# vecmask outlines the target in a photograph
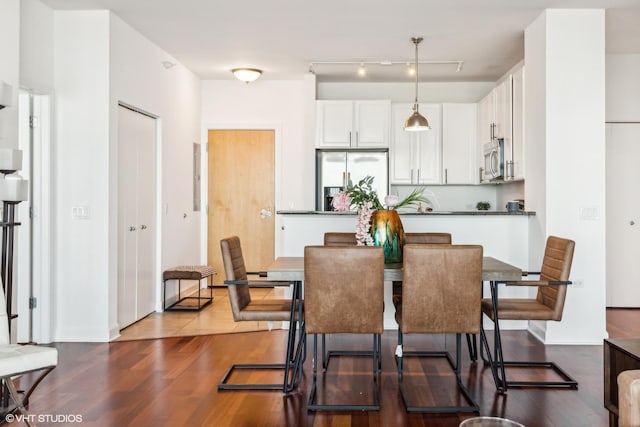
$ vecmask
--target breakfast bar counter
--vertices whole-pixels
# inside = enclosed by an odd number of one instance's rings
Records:
[[[536,212],[477,211],[461,212],[446,212],[436,211],[428,213],[406,212],[399,211],[405,232],[444,232],[452,234],[452,244],[478,244],[483,246],[484,256],[493,257],[525,270],[529,270],[529,231]],[[280,211],[279,211],[276,217],[276,257],[303,257],[305,245],[323,245],[325,232],[355,232],[357,215],[353,212]],[[504,297],[526,297],[527,289],[523,287],[510,287],[503,292]],[[501,329],[523,329],[526,325],[518,320],[501,324]],[[398,327],[392,315],[385,313],[385,329]],[[386,282],[385,287],[385,301],[391,301],[391,282]],[[488,284],[485,295],[489,295]]]

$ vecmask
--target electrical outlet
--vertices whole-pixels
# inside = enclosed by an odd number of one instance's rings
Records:
[[[584,281],[581,279],[574,279],[576,280],[572,280],[572,285],[570,285],[574,288],[584,288]]]

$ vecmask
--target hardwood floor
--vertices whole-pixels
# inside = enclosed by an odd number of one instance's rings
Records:
[[[153,313],[122,330],[118,341],[136,340],[150,338],[178,337],[198,335],[204,335],[224,333],[269,330],[270,325],[266,322],[259,321],[251,322],[234,322],[232,314],[228,294],[226,287],[216,287],[213,291],[214,298],[212,304],[205,307],[200,311],[170,311],[162,313]],[[253,300],[275,298],[282,298],[284,294],[284,288],[255,288],[251,290]],[[279,321],[270,326],[275,329],[282,327]]]
[[[383,372],[381,376],[382,409],[378,412],[307,413],[306,404],[311,378],[311,358],[306,359],[304,379],[298,390],[286,398],[279,392],[216,391],[217,382],[233,362],[279,362],[284,352],[286,330],[267,331],[103,343],[56,343],[60,353],[60,364],[40,385],[31,398],[30,413],[64,416],[73,414],[82,416],[82,425],[95,426],[434,426],[456,426],[470,414],[435,415],[406,413],[399,393],[393,353],[396,345],[396,331],[386,331],[383,336]],[[463,353],[463,380],[480,404],[480,414],[510,418],[529,426],[607,426],[608,412],[603,408],[602,346],[544,346],[523,331],[505,331],[505,354],[533,358],[548,358],[557,362],[575,377],[580,385],[578,390],[510,389],[506,395],[496,394],[490,371],[481,364],[470,365],[465,347]],[[447,364],[442,359],[407,360],[406,385],[416,391],[414,396],[421,403],[451,404],[456,402],[455,383]],[[324,383],[328,399],[347,400],[369,399],[371,386],[370,358],[343,358],[332,360]],[[640,310],[607,310],[608,328],[611,337],[640,337]],[[328,339],[329,347],[351,349],[369,345],[370,338],[347,336]],[[407,343],[434,349],[443,346],[443,336],[421,338],[409,336]]]

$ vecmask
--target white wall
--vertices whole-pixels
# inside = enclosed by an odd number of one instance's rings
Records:
[[[317,83],[317,99],[321,100],[334,99],[389,99],[393,102],[412,103],[415,98],[415,83],[328,83]],[[442,103],[447,102],[456,103],[477,102],[495,87],[495,82],[424,82],[419,84],[419,101],[423,103]]]
[[[109,339],[108,308],[109,271],[108,267],[109,227],[109,69],[109,13],[105,11],[78,12],[72,11],[56,11],[54,15],[54,59],[56,99],[56,128],[53,152],[54,174],[54,268],[54,314],[53,341],[105,341]],[[71,210],[74,205],[88,207],[89,219],[83,220],[72,219]]]
[[[537,225],[530,229],[530,265],[540,265],[544,238],[550,234],[574,239],[576,243],[571,279],[584,282],[584,288],[569,288],[562,322],[548,322],[546,332],[545,343],[601,343],[606,334],[605,297],[605,139],[604,127],[605,111],[604,10],[547,10],[525,31],[525,60],[527,68],[526,93],[537,93],[536,97],[527,97],[525,122],[536,126],[526,126],[526,169],[528,173],[525,188],[530,207],[537,212],[536,219]],[[583,208],[596,211],[595,219],[582,216]],[[534,325],[544,334],[544,327]]]
[[[302,80],[279,81],[260,80],[247,84],[237,81],[204,81],[202,85],[202,141],[206,142],[208,129],[275,129],[276,135],[275,159],[276,173],[275,183],[276,210],[315,210],[315,161],[313,132],[315,125],[315,77],[309,74]],[[206,168],[203,168],[203,206],[206,201]],[[203,232],[203,253],[206,254],[206,236]],[[277,230],[280,226],[277,216],[274,224]],[[276,254],[281,244],[276,240]],[[238,159],[238,167],[242,166],[242,159]]]
[[[0,110],[0,147],[18,148],[18,110],[17,106],[19,82],[19,42],[20,4],[19,0],[4,0],[0,2],[0,51],[2,54],[2,60],[0,60],[0,79],[13,87],[13,93],[12,106]]]
[[[53,40],[53,10],[37,0],[21,0],[20,33],[20,87],[39,93],[51,93],[53,89]]]
[[[200,120],[200,82],[194,75],[114,15],[107,11],[56,11],[55,16],[55,77],[57,130],[54,161],[56,173],[55,212],[55,312],[54,341],[106,341],[117,336],[117,127],[117,105],[121,101],[156,115],[161,123],[159,137],[160,168],[162,172],[160,206],[168,207],[161,219],[156,277],[156,307],[160,307],[162,269],[181,264],[194,264],[199,262],[199,216],[192,212],[192,143],[199,142]],[[89,210],[89,220],[71,219],[72,206],[86,206]],[[177,64],[168,70],[161,63],[166,60]]]
[[[606,56],[606,72],[607,76],[606,85],[606,121],[640,121],[640,54],[611,54]]]
[[[157,233],[159,259],[156,260],[156,310],[162,310],[161,271],[180,265],[197,265],[200,261],[200,214],[193,211],[193,143],[200,143],[200,99],[201,83],[199,78],[176,60],[138,33],[118,17],[112,14],[110,22],[110,82],[111,86],[110,105],[111,120],[110,125],[110,188],[111,206],[117,205],[117,163],[117,116],[118,102],[122,102],[157,116],[160,122],[159,143],[157,153],[160,160],[158,174],[161,178],[158,184],[158,214],[161,233]],[[117,331],[117,231],[117,211],[112,209],[110,220],[110,296],[110,327],[112,338]],[[168,68],[163,65],[164,60],[176,65]]]

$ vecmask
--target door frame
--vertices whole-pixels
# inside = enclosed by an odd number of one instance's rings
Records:
[[[274,148],[275,152],[274,157],[274,205],[274,253],[276,257],[280,255],[282,245],[280,235],[277,231],[281,226],[281,222],[280,217],[275,213],[279,210],[280,200],[282,153],[282,137],[281,124],[272,122],[260,123],[242,123],[212,122],[203,124],[201,138],[202,143],[200,148],[204,151],[201,156],[201,188],[200,197],[203,202],[201,206],[200,217],[200,224],[202,232],[200,234],[200,244],[201,264],[206,266],[208,254],[208,210],[209,206],[208,201],[208,182],[209,178],[208,161],[208,134],[209,130],[274,130]]]
[[[28,89],[20,89],[19,94],[20,124],[19,147],[23,152],[23,170],[16,172],[29,180],[29,201],[19,205],[17,212],[22,231],[18,229],[15,249],[17,261],[14,279],[14,286],[18,293],[16,335],[18,342],[50,343],[52,335],[52,235],[51,157],[53,96],[47,93],[41,93]],[[31,297],[35,298],[36,305],[33,309],[28,306]],[[25,118],[29,121],[33,116],[33,125],[22,122]]]

